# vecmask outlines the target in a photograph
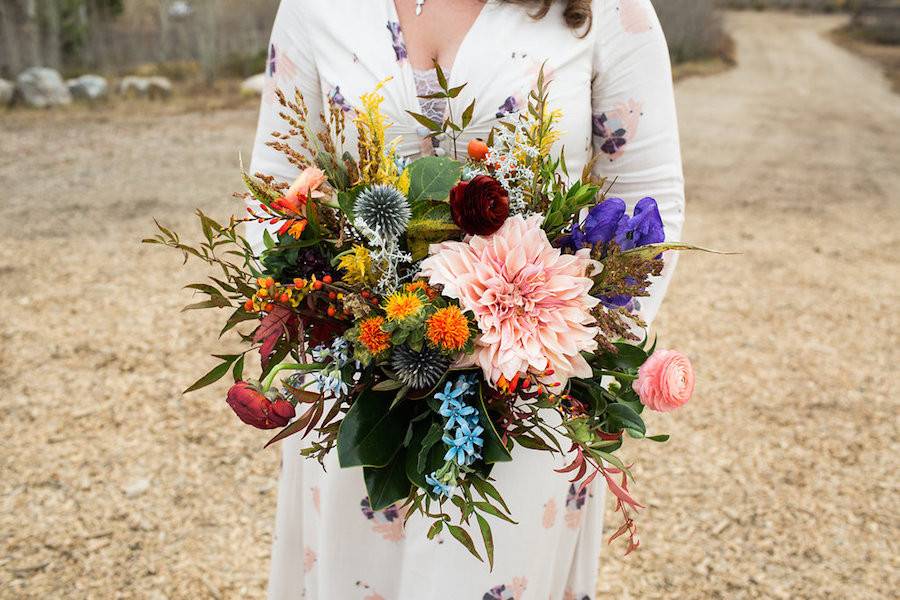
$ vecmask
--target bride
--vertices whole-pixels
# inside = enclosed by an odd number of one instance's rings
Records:
[[[622,197],[632,207],[643,195],[656,197],[669,240],[680,240],[684,202],[682,169],[667,45],[649,0],[282,0],[268,53],[267,76],[251,170],[291,181],[297,174],[281,153],[265,145],[271,132],[284,129],[273,90],[300,88],[313,116],[330,104],[350,113],[356,100],[386,78],[383,109],[392,124],[388,137],[400,136],[399,154],[406,157],[453,152],[448,140],[432,140],[407,111],[422,113],[440,121],[448,107],[444,101],[419,100],[438,86],[434,63],[440,64],[454,86],[468,84],[448,108],[459,111],[477,98],[476,109],[462,145],[470,138],[485,138],[498,120],[522,108],[541,68],[550,80],[550,105],[563,112],[558,150],[564,147],[569,173],[577,177],[586,165],[613,183],[611,195]],[[565,459],[519,447],[514,461],[497,465],[493,473],[518,525],[493,524],[497,561],[492,572],[453,540],[425,538],[426,519],[411,519],[404,529],[402,507],[371,511],[359,470],[340,470],[332,453],[325,469],[300,457],[298,435],[283,441],[283,456],[269,588],[270,599],[350,600],[586,600],[594,597],[602,535],[604,487],[594,485],[579,495],[564,475],[553,472]],[[663,276],[639,308],[648,323],[656,315],[674,264],[670,259]],[[250,241],[261,241],[260,225],[247,231]]]

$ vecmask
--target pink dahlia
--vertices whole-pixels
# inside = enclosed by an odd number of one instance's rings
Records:
[[[591,377],[591,369],[580,353],[596,349],[594,320],[589,311],[600,302],[589,294],[592,284],[590,276],[601,266],[590,258],[587,248],[569,256],[552,246],[541,226],[541,216],[511,216],[497,232],[490,236],[472,236],[461,242],[446,242],[430,246],[431,256],[422,262],[422,275],[429,278],[430,285],[443,285],[443,295],[458,299],[463,309],[473,311],[481,332],[473,355],[462,360],[481,367],[487,379],[496,384],[502,377],[509,381],[517,375],[534,374],[546,382],[565,382],[572,377]]]

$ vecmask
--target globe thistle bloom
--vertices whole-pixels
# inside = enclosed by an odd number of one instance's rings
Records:
[[[406,229],[411,217],[411,210],[407,199],[397,188],[387,185],[373,185],[365,190],[358,196],[354,209],[355,215],[370,228],[384,238],[389,239],[399,237]]]
[[[450,367],[450,360],[438,351],[424,346],[421,351],[417,351],[405,345],[395,348],[391,361],[391,365],[397,376],[398,380],[414,389],[422,390],[427,389],[437,384]]]

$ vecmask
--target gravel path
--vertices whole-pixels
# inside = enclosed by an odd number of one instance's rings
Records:
[[[898,310],[900,103],[876,68],[832,45],[822,34],[840,23],[836,18],[744,13],[729,16],[741,66],[721,76],[680,82],[678,92],[689,193],[688,239],[710,247],[743,251],[742,257],[685,256],[660,321],[665,343],[695,356],[701,386],[691,408],[650,422],[654,430],[673,433],[672,442],[636,453],[639,497],[650,507],[642,516],[643,548],[625,560],[615,545],[601,558],[601,598],[890,598],[900,588],[897,399],[896,394]],[[179,393],[205,365],[215,330],[207,315],[176,312],[190,297],[176,286],[202,274],[197,268],[179,269],[177,255],[138,244],[158,215],[178,230],[189,230],[194,205],[224,217],[228,194],[241,186],[236,173],[237,149],[248,155],[255,117],[253,108],[172,115],[134,108],[105,114],[82,112],[0,115],[0,304],[0,382],[0,598],[206,598],[261,597],[265,585],[278,463],[277,451],[259,451],[264,437],[237,424],[221,400],[224,386],[184,397]]]

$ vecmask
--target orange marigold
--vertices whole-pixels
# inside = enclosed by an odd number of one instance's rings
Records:
[[[427,336],[433,345],[446,350],[460,350],[464,348],[470,337],[469,321],[458,306],[453,305],[436,311],[427,321]]]
[[[409,292],[396,292],[388,297],[384,305],[384,309],[390,321],[398,321],[416,315],[423,308],[424,304],[422,299],[418,294]]]
[[[380,316],[375,316],[364,320],[360,323],[359,330],[359,340],[371,354],[376,355],[382,353],[390,348],[390,334],[383,330],[383,326],[385,322],[384,318]]]

